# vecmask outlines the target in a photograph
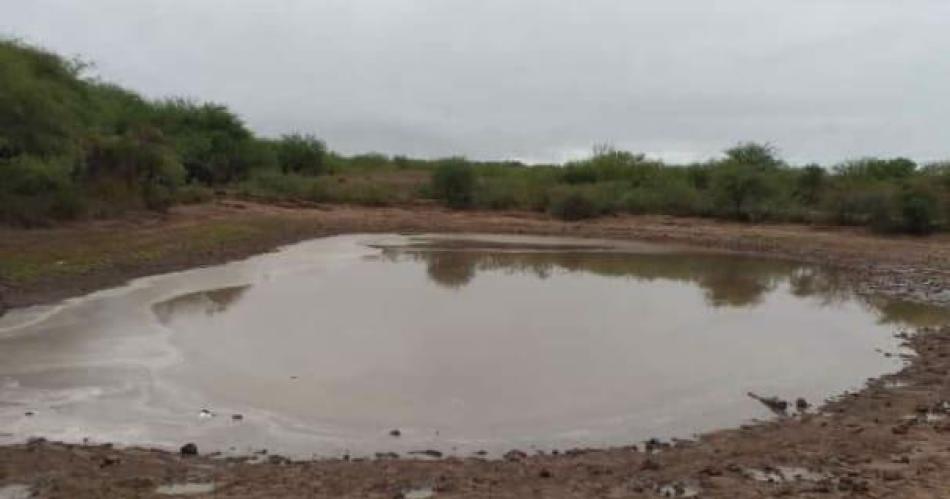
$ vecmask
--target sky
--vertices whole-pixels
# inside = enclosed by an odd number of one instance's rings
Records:
[[[950,158],[950,2],[941,0],[135,0],[0,0],[0,33],[94,62],[96,75],[153,97],[182,96],[228,104],[256,132],[270,136],[293,132],[314,133],[341,153],[376,152],[427,157],[462,155],[475,159],[517,159],[530,162],[567,160],[589,154],[594,144],[605,144],[673,161],[704,160],[741,141],[770,142],[790,161],[831,163],[863,156],[905,156],[921,161]]]

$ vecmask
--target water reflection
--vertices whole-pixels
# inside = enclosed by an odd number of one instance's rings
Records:
[[[386,248],[383,255],[390,261],[397,262],[407,259],[425,263],[428,275],[432,281],[447,288],[458,289],[470,283],[479,272],[495,271],[530,274],[543,280],[558,272],[589,273],[602,276],[631,278],[640,281],[671,280],[696,284],[704,290],[707,303],[713,306],[747,306],[756,304],[781,281],[787,280],[800,270],[800,266],[782,261],[743,259],[722,255],[706,254],[685,256],[681,254],[645,254],[599,251],[578,251],[564,252],[542,251],[517,251],[491,252],[479,250],[448,250],[436,245],[429,250],[417,248]],[[802,284],[796,287],[797,292],[810,295],[820,282],[822,291],[829,292],[828,285],[834,281],[819,279],[803,273],[795,280]]]
[[[223,312],[238,302],[251,285],[243,285],[195,292],[184,294],[158,303],[153,306],[153,311],[161,323],[166,324],[176,315],[187,314],[197,314],[212,316]]]
[[[845,272],[787,261],[708,253],[691,254],[673,253],[640,253],[609,250],[598,247],[549,250],[508,246],[501,248],[486,248],[477,242],[447,244],[439,239],[397,247],[382,247],[383,259],[392,262],[411,261],[425,263],[428,278],[439,286],[457,290],[471,283],[478,273],[496,271],[514,274],[528,274],[544,280],[557,273],[587,273],[608,277],[626,278],[647,282],[665,280],[693,284],[702,289],[707,304],[713,307],[749,307],[757,305],[780,285],[785,284],[794,296],[816,299],[823,305],[833,305],[857,299],[877,313],[881,322],[917,326],[943,324],[950,321],[950,310],[928,305],[859,296],[852,281]]]

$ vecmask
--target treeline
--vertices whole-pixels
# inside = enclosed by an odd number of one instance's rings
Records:
[[[178,99],[152,101],[114,85],[82,77],[84,64],[10,40],[0,42],[0,221],[20,225],[34,225],[83,216],[108,217],[130,209],[164,210],[179,201],[198,201],[210,197],[209,187],[225,185],[244,180],[255,170],[266,169],[295,174],[316,175],[325,172],[325,144],[310,136],[290,135],[276,141],[255,137],[236,115],[223,106]]]
[[[0,223],[29,226],[82,217],[111,217],[128,210],[164,210],[176,203],[203,202],[220,193],[273,201],[338,202],[377,205],[438,202],[454,208],[538,210],[570,221],[618,213],[648,213],[727,218],[754,222],[771,221],[864,225],[881,232],[925,233],[950,228],[950,162],[920,166],[907,159],[858,159],[829,167],[788,165],[768,144],[741,144],[726,151],[721,158],[688,165],[670,165],[636,154],[600,146],[590,158],[561,165],[525,165],[515,162],[474,162],[461,158],[426,160],[371,154],[344,156],[331,152],[314,136],[297,134],[271,139],[255,136],[236,115],[221,105],[178,99],[150,100],[109,83],[83,77],[84,65],[14,41],[0,41]]]
[[[920,166],[908,159],[857,159],[827,168],[818,165],[792,166],[783,161],[770,145],[745,143],[725,151],[722,158],[686,165],[669,165],[629,152],[600,148],[591,158],[554,167],[510,168],[466,168],[462,163],[441,165],[433,179],[434,194],[451,206],[497,209],[517,208],[546,211],[563,219],[574,220],[615,213],[660,214],[725,218],[753,222],[790,222],[847,225],[864,225],[880,232],[924,234],[947,228],[950,220],[950,162]]]

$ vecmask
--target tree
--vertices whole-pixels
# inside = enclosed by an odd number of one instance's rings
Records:
[[[795,193],[795,197],[806,205],[811,206],[818,204],[825,187],[827,173],[824,168],[813,164],[804,167],[799,173],[796,184]]]
[[[442,160],[433,173],[431,184],[433,193],[436,198],[444,200],[449,207],[457,209],[469,208],[472,204],[474,199],[475,176],[473,172],[463,159],[457,158]]]
[[[717,205],[736,219],[748,219],[754,216],[755,207],[773,192],[772,187],[765,173],[754,166],[732,160],[728,160],[714,169],[712,186]]]
[[[277,151],[278,163],[283,173],[293,173],[316,176],[326,172],[326,147],[324,143],[312,135],[291,134],[283,136],[277,144]]]
[[[784,162],[779,158],[777,149],[772,145],[767,143],[763,144],[751,142],[741,143],[725,151],[725,154],[728,160],[737,164],[764,170],[776,169],[784,165]]]

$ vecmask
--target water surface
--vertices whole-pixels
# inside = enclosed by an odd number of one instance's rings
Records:
[[[240,262],[147,278],[56,306],[17,310],[0,320],[0,426],[11,441],[34,435],[73,441],[90,440],[176,448],[188,440],[205,450],[245,452],[263,448],[299,456],[432,449],[463,455],[482,448],[494,453],[515,447],[546,449],[593,445],[622,445],[651,437],[684,436],[771,416],[748,392],[814,401],[861,386],[866,378],[899,369],[899,360],[881,354],[898,350],[893,334],[904,327],[948,319],[943,309],[857,296],[845,276],[810,265],[633,243],[531,237],[351,235],[309,241]]]

